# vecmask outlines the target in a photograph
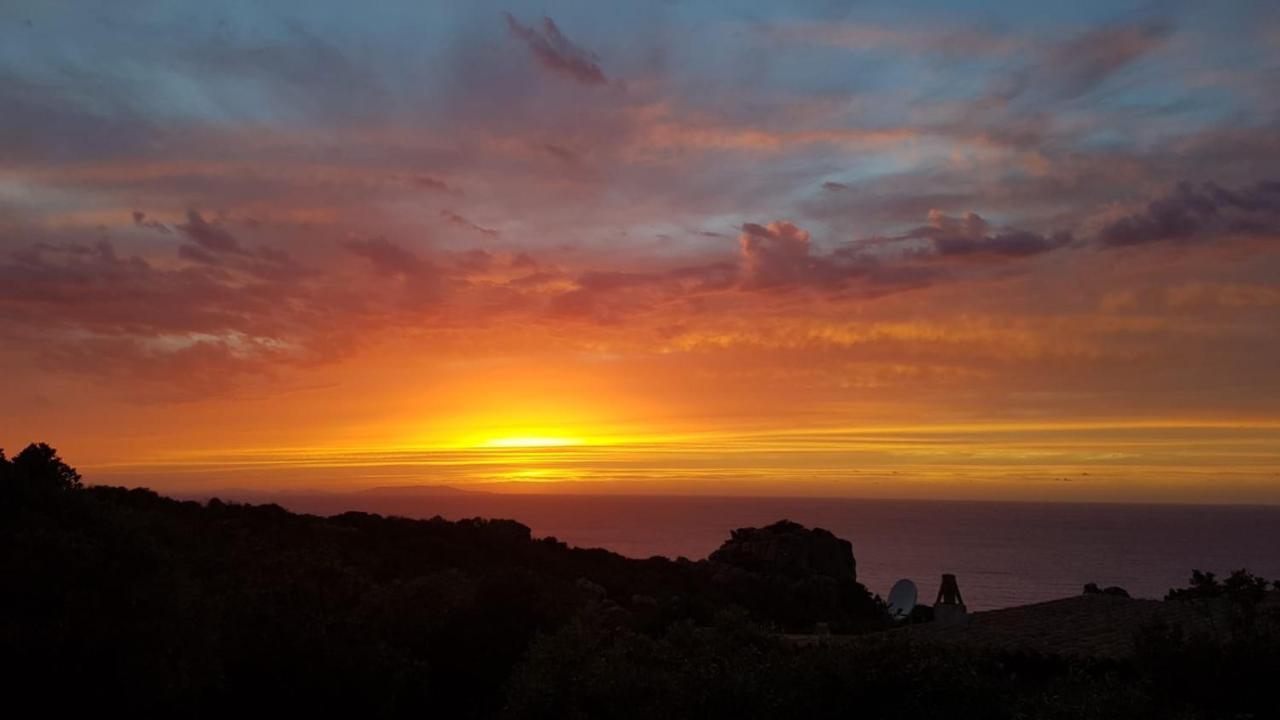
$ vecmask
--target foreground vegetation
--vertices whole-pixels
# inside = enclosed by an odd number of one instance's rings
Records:
[[[1133,660],[1098,662],[977,652],[922,652],[895,641],[893,633],[867,635],[852,643],[799,646],[783,641],[777,631],[810,631],[821,623],[836,632],[866,632],[888,625],[875,601],[851,578],[791,575],[709,561],[636,560],[531,537],[528,528],[510,520],[412,520],[352,512],[328,518],[294,514],[272,505],[178,502],[145,490],[81,486],[80,477],[47,446],[33,445],[9,461],[0,453],[0,628],[6,694],[12,702],[38,700],[47,713],[109,710],[194,717],[239,714],[560,718],[635,717],[1063,717],[1269,717],[1276,707],[1270,683],[1280,668],[1280,623],[1258,608],[1267,583],[1242,572],[1223,582],[1202,573],[1169,601],[1231,603],[1231,627],[1213,637],[1185,637],[1171,628],[1143,628]]]

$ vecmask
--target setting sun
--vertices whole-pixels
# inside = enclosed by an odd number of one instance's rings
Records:
[[[523,448],[556,447],[576,446],[585,444],[582,440],[577,438],[557,437],[516,436],[510,437],[494,438],[483,442],[481,446],[495,448]]]

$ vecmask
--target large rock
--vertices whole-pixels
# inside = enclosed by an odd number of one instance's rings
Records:
[[[762,528],[743,528],[732,531],[730,539],[709,556],[710,561],[768,575],[783,575],[797,578],[819,575],[842,581],[856,581],[856,565],[851,543],[819,528],[808,529],[798,523],[783,520]]]

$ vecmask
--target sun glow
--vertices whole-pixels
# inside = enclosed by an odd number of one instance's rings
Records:
[[[586,443],[580,438],[540,436],[514,436],[489,439],[479,444],[483,447],[496,448],[528,448],[551,447],[564,447],[579,446]]]

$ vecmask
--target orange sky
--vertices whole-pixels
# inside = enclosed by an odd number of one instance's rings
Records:
[[[0,297],[0,447],[47,440],[93,482],[147,485],[160,490],[344,488],[429,483],[525,492],[548,491],[1280,503],[1280,126],[1272,80],[1280,66],[1274,13],[1082,3],[1031,18],[993,5],[990,18],[924,16],[874,2],[833,17],[816,8],[761,4],[752,20],[699,4],[547,9],[555,18],[508,16],[482,4],[404,8],[403,13],[278,17],[200,7],[104,21],[31,7],[33,33],[13,35],[0,85]]]

